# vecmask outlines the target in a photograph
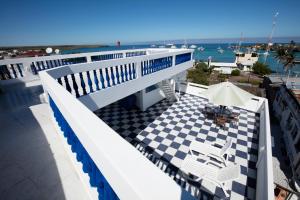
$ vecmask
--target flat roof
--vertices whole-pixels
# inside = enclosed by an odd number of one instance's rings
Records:
[[[258,153],[258,145],[259,115],[253,112],[242,109],[236,107],[232,108],[239,113],[238,123],[227,123],[224,130],[215,124],[213,120],[205,116],[202,110],[208,103],[207,99],[187,94],[183,94],[178,102],[170,103],[166,99],[150,107],[144,112],[137,109],[126,110],[117,103],[114,103],[95,112],[98,116],[125,139],[133,145],[151,161],[171,177],[184,188],[189,191],[198,191],[209,199],[215,196],[223,199],[224,195],[220,188],[206,182],[200,184],[187,182],[180,174],[180,166],[183,160],[189,154],[189,146],[193,140],[205,143],[217,142],[224,143],[227,138],[232,138],[233,144],[230,150],[232,157],[229,158],[229,164],[238,163],[241,168],[241,173],[239,179],[226,183],[231,199],[255,199],[256,191],[256,165]]]

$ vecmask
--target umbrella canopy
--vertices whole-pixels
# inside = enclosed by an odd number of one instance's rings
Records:
[[[207,97],[210,102],[216,104],[226,106],[245,106],[245,103],[255,96],[241,89],[233,84],[229,82],[222,82],[222,83],[211,85],[207,90],[202,93],[205,97]]]

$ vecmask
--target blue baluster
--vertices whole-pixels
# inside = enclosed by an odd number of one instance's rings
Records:
[[[34,62],[32,62],[31,67],[31,69],[34,75],[35,74],[36,75],[37,74],[37,70],[35,65]]]
[[[47,67],[48,69],[52,68],[52,66],[50,62],[49,61],[49,60],[46,61]]]
[[[22,64],[17,64],[17,67],[19,72],[21,76],[22,77],[23,77],[23,73],[21,67]]]
[[[17,74],[14,68],[14,64],[10,64],[10,67],[13,73],[15,79],[16,77],[17,79]]]
[[[111,73],[111,78],[113,85],[116,85],[115,80],[114,72],[113,71],[113,67],[110,67]]]
[[[87,73],[88,83],[90,91],[91,94],[93,92],[92,81],[91,80],[89,71],[85,72]]]
[[[58,67],[59,65],[57,61],[58,60],[54,60],[55,66]]]
[[[128,75],[127,64],[124,65],[125,69],[125,80],[128,81]]]
[[[40,63],[38,61],[36,62],[38,70],[39,71],[41,71]]]
[[[120,79],[119,74],[119,69],[118,71],[119,66],[115,66],[116,74],[117,84],[121,84],[120,83],[119,77]]]
[[[148,73],[148,66],[147,62],[149,61],[144,61],[144,75],[147,75]]]
[[[41,65],[43,70],[47,69],[46,68],[44,61],[41,61]]]
[[[129,79],[132,80],[132,75],[131,64],[128,65],[129,71]]]
[[[145,74],[144,70],[144,66],[143,63],[145,62],[141,61],[141,75],[144,76]]]
[[[87,94],[85,86],[85,84],[82,73],[81,71],[79,74],[81,82],[81,86],[83,90],[83,95],[86,95]]]
[[[123,67],[124,66],[120,65],[121,71],[121,79],[123,83],[124,81],[124,76]]]
[[[148,74],[154,73],[153,72],[153,60],[150,60],[149,63],[149,73]]]
[[[62,85],[62,81],[61,78],[59,78],[57,79],[59,84]]]
[[[105,68],[106,76],[106,80],[108,88],[109,87],[111,87],[109,74],[108,69],[109,68]]]
[[[72,90],[71,89],[67,76],[64,76],[65,83],[67,91],[69,91],[71,93]]]
[[[94,80],[95,80],[96,90],[100,90],[99,86],[99,82],[97,76],[96,70],[93,70]]]
[[[132,67],[133,79],[137,78],[136,77],[136,74],[135,63],[132,63]]]
[[[100,80],[102,85],[102,89],[106,88],[105,87],[104,77],[103,74],[102,69],[99,69],[100,73]]]
[[[73,87],[75,91],[75,92],[77,99],[80,95],[79,96],[78,86],[76,82],[74,74],[71,74],[72,81],[73,83]]]

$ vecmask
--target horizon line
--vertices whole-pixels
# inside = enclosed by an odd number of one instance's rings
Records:
[[[210,43],[228,43],[228,41],[233,40],[241,40],[241,38],[237,37],[224,37],[216,38],[218,37],[214,38],[200,38],[180,39],[171,39],[159,40],[145,41],[125,42],[123,44],[128,45],[134,45],[151,44],[155,43],[160,44],[167,43],[176,42],[179,44],[186,40],[186,42],[195,42],[203,40],[202,42],[207,42],[211,40],[221,40],[219,41],[215,41]],[[9,47],[35,47],[40,46],[44,47],[49,46],[78,46],[83,45],[81,46],[88,45],[95,45],[108,46],[115,45],[115,42],[102,43],[98,43],[97,42],[93,43],[84,43],[86,44],[80,43],[76,44],[72,43],[64,44],[34,44],[28,45],[30,44],[22,45],[1,45],[0,48]],[[268,43],[268,41],[269,37],[261,36],[259,37],[246,37],[242,39],[242,43]],[[273,40],[280,39],[290,39],[294,38],[294,40],[296,39],[298,40],[294,42],[300,42],[300,36],[276,36],[272,38]],[[287,42],[280,42],[282,43],[286,43],[290,41],[285,41]],[[258,40],[256,41],[250,41],[252,40]],[[262,40],[267,40],[265,41],[260,41]],[[122,41],[121,40],[121,44],[122,46]],[[228,40],[227,42],[224,40]],[[177,42],[182,41],[179,43]]]

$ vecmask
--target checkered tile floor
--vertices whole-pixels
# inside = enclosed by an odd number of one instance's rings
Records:
[[[190,143],[194,140],[206,143],[215,142],[224,143],[228,137],[232,138],[233,144],[230,150],[232,155],[229,159],[230,162],[236,163],[241,166],[241,174],[239,179],[227,183],[225,187],[229,189],[230,199],[255,199],[256,177],[256,167],[258,142],[259,116],[255,113],[237,108],[233,108],[235,112],[239,113],[239,121],[235,124],[227,124],[225,129],[217,126],[212,120],[208,118],[201,112],[208,103],[206,99],[186,94],[184,94],[179,101],[174,103],[164,100],[152,106],[144,112],[137,109],[129,110],[124,109],[117,103],[112,104],[97,111],[95,113],[125,139],[133,145],[150,160],[164,171],[185,189],[201,199],[208,199],[225,198],[221,189],[209,183],[204,182],[198,183],[186,182],[178,172],[183,159],[187,156]]]

